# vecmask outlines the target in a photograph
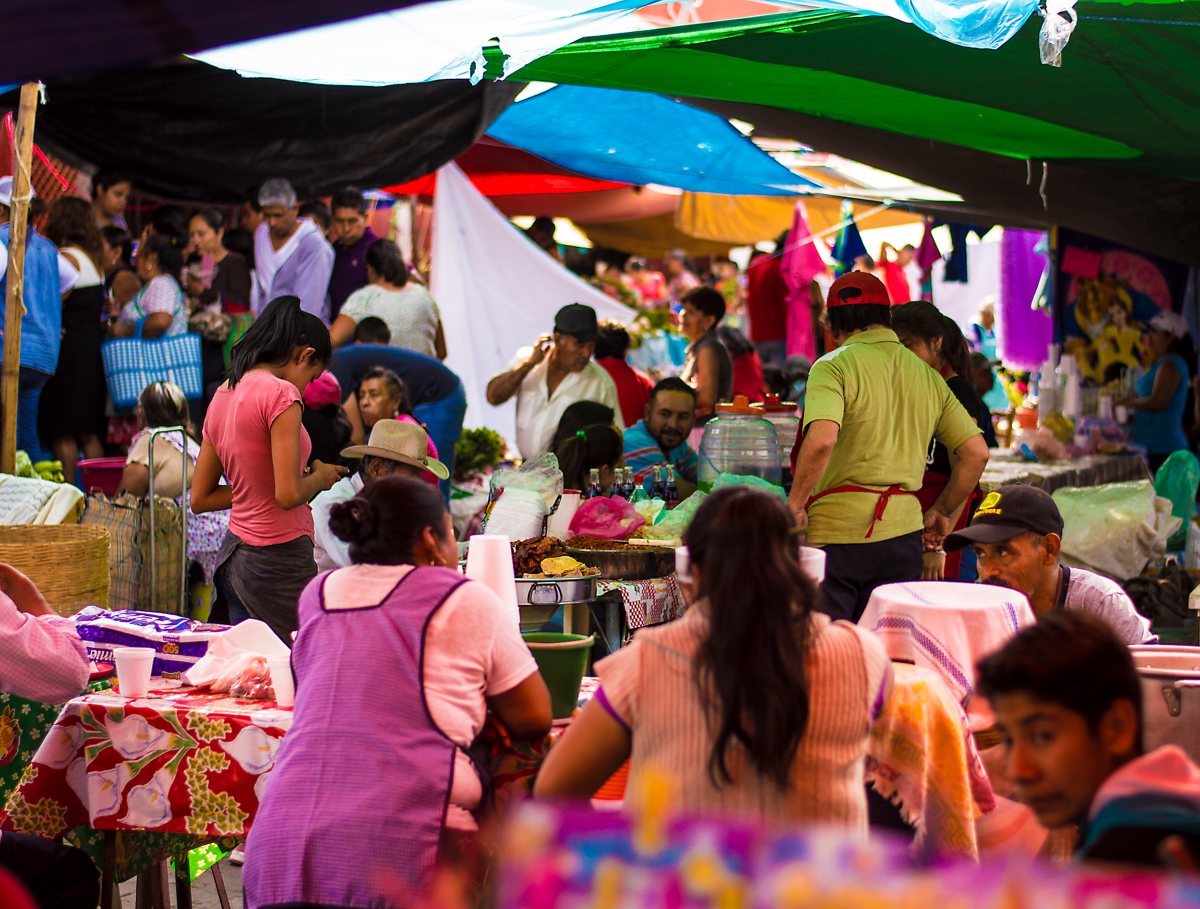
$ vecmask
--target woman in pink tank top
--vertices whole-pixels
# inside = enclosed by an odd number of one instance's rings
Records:
[[[206,414],[202,443],[193,478],[192,507],[195,513],[230,509],[229,531],[219,556],[214,583],[234,623],[250,616],[266,622],[287,643],[297,626],[296,613],[299,594],[316,572],[310,499],[334,485],[347,469],[316,461],[306,469],[312,445],[301,421],[303,389],[327,367],[333,353],[327,327],[316,317],[301,310],[297,297],[282,297],[272,301],[233,349],[228,381],[217,391]]]
[[[535,795],[587,798],[629,758],[631,787],[654,773],[658,785],[674,788],[666,799],[679,814],[718,814],[777,824],[822,823],[839,825],[866,835],[869,816],[863,774],[869,729],[888,692],[890,665],[881,643],[868,632],[817,612],[818,590],[801,569],[793,519],[782,499],[762,491],[737,486],[713,493],[698,510],[684,538],[692,561],[694,603],[679,621],[641,630],[632,644],[597,664],[601,687],[545,761],[535,787]]]

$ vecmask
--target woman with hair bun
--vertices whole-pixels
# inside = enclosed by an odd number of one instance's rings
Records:
[[[198,513],[231,509],[229,528],[216,570],[215,585],[234,622],[250,617],[262,620],[286,643],[297,626],[296,611],[299,594],[317,571],[314,558],[313,523],[309,501],[348,472],[342,467],[315,461],[308,467],[312,443],[302,425],[302,392],[327,367],[332,355],[328,331],[318,317],[302,311],[298,297],[281,297],[271,302],[233,349],[228,381],[215,394],[205,418],[202,444],[193,477],[192,509]]]
[[[586,490],[591,469],[598,469],[601,488],[611,487],[615,479],[615,468],[621,464],[624,454],[623,438],[612,425],[592,425],[576,431],[574,435],[564,439],[555,452],[563,475],[565,489]]]
[[[437,490],[411,477],[373,479],[356,497],[331,509],[330,528],[350,545],[352,565],[320,575],[307,586],[300,599],[300,628],[291,657],[296,680],[296,709],[246,845],[244,878],[247,909],[306,906],[423,906],[438,862],[469,849],[477,828],[471,813],[481,799],[482,783],[466,751],[479,733],[489,708],[517,739],[538,739],[550,729],[550,696],[518,629],[515,615],[486,586],[459,575],[452,520]]]
[[[141,336],[146,339],[183,334],[187,331],[187,310],[186,299],[179,282],[183,261],[181,244],[168,234],[154,234],[139,247],[136,260],[137,275],[143,282],[143,286],[129,303],[122,308],[114,302],[109,305],[110,334],[115,337],[133,336],[141,325]]]

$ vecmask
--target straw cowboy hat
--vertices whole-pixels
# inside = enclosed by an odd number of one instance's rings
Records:
[[[340,452],[343,458],[377,457],[395,461],[426,470],[442,480],[448,479],[450,470],[441,462],[428,456],[428,435],[421,426],[393,419],[382,419],[375,424],[366,445],[351,446]]]

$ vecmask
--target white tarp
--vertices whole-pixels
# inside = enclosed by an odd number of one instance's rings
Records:
[[[515,405],[512,401],[498,408],[486,404],[485,391],[489,379],[505,370],[519,349],[533,344],[539,335],[552,332],[554,314],[563,306],[574,301],[592,306],[600,319],[610,318],[629,323],[633,312],[573,274],[530,241],[473,186],[457,165],[451,163],[437,171],[437,194],[434,208],[431,289],[442,314],[448,353],[446,364],[462,378],[469,403],[464,426],[473,427],[490,426],[515,445]]]
[[[496,39],[505,55],[504,76],[582,37],[620,31],[622,18],[651,0],[441,0],[411,7],[221,47],[191,55],[209,65],[236,71],[243,76],[273,78],[317,84],[371,86],[427,82],[440,79],[482,79],[484,67],[482,48]]]

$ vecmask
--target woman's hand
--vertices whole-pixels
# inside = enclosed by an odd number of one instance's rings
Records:
[[[923,552],[923,566],[921,580],[926,581],[939,581],[944,580],[945,553],[939,551]]]
[[[320,486],[320,491],[328,490],[349,472],[347,468],[335,465],[327,464],[319,460],[313,460],[310,470],[310,474]]]

